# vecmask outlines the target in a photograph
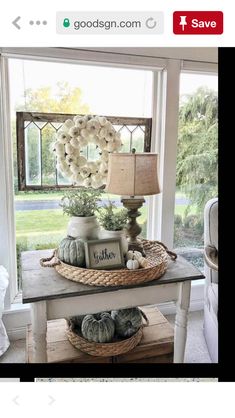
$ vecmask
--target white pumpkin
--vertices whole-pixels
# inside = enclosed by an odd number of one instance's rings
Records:
[[[103,138],[101,138],[97,143],[98,147],[102,150],[104,150],[106,148],[107,144],[106,140]]]
[[[69,142],[71,138],[70,137],[67,132],[60,130],[62,131],[58,131],[57,135],[57,139],[60,143],[64,144]]]
[[[111,142],[115,140],[116,135],[116,131],[114,129],[110,129],[106,131],[105,139],[108,141],[112,141]]]
[[[108,165],[104,163],[103,163],[100,165],[99,172],[102,176],[107,176],[108,172]]]
[[[58,141],[54,144],[54,147],[58,155],[62,155],[63,154],[64,156],[65,150],[64,144]]]
[[[76,165],[78,164],[72,163],[70,166],[70,170],[71,170],[73,174],[78,174],[79,170],[78,166]]]
[[[104,150],[103,149],[100,159],[102,162],[102,163],[104,162],[108,162],[109,158],[109,154],[108,151]]]
[[[133,258],[133,259],[128,260],[126,264],[126,267],[130,270],[135,270],[139,268],[139,264],[138,260],[137,260]]]
[[[83,179],[87,178],[91,173],[90,169],[87,167],[82,167],[80,171],[80,175],[81,175]]]
[[[78,173],[79,174],[74,174],[72,177],[72,182],[73,180],[76,184],[77,185],[83,185],[83,181],[84,181],[83,177]]]
[[[83,138],[88,139],[90,133],[89,132],[87,129],[83,128],[82,130],[81,128],[81,135]]]
[[[73,127],[74,126],[74,122],[70,119],[67,119],[64,124],[67,129],[69,129]]]
[[[85,166],[87,163],[87,159],[83,156],[79,156],[77,159],[77,164],[79,168]]]
[[[106,124],[107,120],[105,117],[98,117],[99,122],[101,126],[104,126]]]
[[[79,146],[82,148],[86,147],[88,144],[88,138],[82,137],[81,138],[79,141]]]
[[[70,128],[69,133],[70,136],[76,138],[79,136],[80,132],[79,128],[75,126],[74,126]]]
[[[117,149],[117,151],[121,149],[122,145],[121,139],[117,138],[115,141],[116,151]]]
[[[112,152],[116,150],[116,146],[115,142],[108,142],[107,147],[106,145],[106,149],[108,152]]]
[[[88,169],[90,170],[91,174],[96,174],[98,169],[98,165],[97,167],[96,162],[88,162],[87,165]]]
[[[79,136],[76,138],[72,138],[70,142],[70,143],[72,146],[80,151],[80,147],[79,140],[81,137]]]
[[[74,155],[75,149],[70,143],[66,143],[68,144],[65,144],[65,152],[69,155]]]
[[[67,164],[70,165],[73,163],[75,164],[76,162],[76,156],[70,155],[66,155],[66,158],[65,159]]]
[[[136,260],[137,260],[142,257],[142,253],[138,251],[130,250],[126,253],[126,257],[127,261],[130,260],[132,260],[134,258]]]
[[[83,182],[84,187],[90,188],[91,186],[92,188],[92,177],[87,177]]]
[[[103,181],[96,182],[93,178],[92,181],[92,187],[95,189],[97,189],[101,187],[104,183]]]
[[[86,119],[82,117],[76,116],[74,119],[75,125],[81,129],[85,128],[86,124]]]

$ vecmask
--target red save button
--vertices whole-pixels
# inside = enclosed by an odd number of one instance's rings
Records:
[[[173,13],[173,30],[174,34],[179,35],[214,35],[223,33],[223,12],[219,11],[177,11]]]

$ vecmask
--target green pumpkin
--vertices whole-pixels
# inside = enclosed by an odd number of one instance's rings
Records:
[[[85,254],[84,243],[81,239],[75,238],[69,236],[65,238],[64,238],[59,245],[58,250],[58,255],[59,259],[67,264],[68,264],[79,267],[80,266],[85,266]]]
[[[113,319],[115,323],[116,334],[120,337],[128,338],[138,331],[142,324],[142,316],[141,312],[139,308],[130,308],[128,309],[114,310],[111,312],[111,316]]]
[[[89,341],[93,342],[102,343],[109,342],[113,339],[115,331],[115,325],[113,320],[110,314],[104,311],[103,313],[91,315],[86,315],[83,320],[81,329],[83,337]]]

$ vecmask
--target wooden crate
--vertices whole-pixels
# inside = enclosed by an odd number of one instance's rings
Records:
[[[113,357],[97,357],[91,356],[80,351],[73,347],[67,339],[66,332],[67,322],[63,319],[48,321],[47,326],[47,354],[49,363],[169,363],[173,362],[173,353],[174,343],[173,328],[157,308],[153,307],[140,307],[146,314],[149,320],[149,326],[144,328],[143,337],[140,343],[132,350],[125,354]],[[26,342],[27,362],[32,364],[32,333],[31,326],[28,325]]]

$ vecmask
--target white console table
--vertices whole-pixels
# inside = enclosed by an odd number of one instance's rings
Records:
[[[176,303],[176,311],[174,341],[174,363],[180,363],[184,362],[184,356],[187,333],[187,321],[190,299],[191,281],[204,278],[203,274],[190,263],[180,256],[174,261],[169,260],[169,266],[165,274],[161,278],[141,285],[112,287],[100,287],[84,285],[67,280],[57,273],[54,268],[48,268],[40,267],[39,258],[51,256],[52,250],[41,250],[39,251],[29,251],[22,253],[23,303],[31,303],[34,359],[34,363],[47,363],[47,320],[63,318],[75,315],[95,313],[107,310],[157,304],[173,301]]]

